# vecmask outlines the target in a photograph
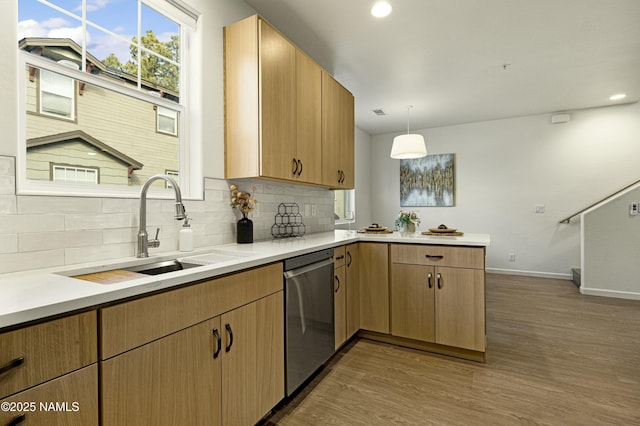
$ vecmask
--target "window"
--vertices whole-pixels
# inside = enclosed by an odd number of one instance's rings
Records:
[[[172,135],[177,135],[178,112],[164,107],[158,106],[157,109],[157,131],[160,133],[164,133]]]
[[[355,203],[354,190],[335,190],[334,193],[335,197],[334,214],[336,224],[351,223],[355,223]]]
[[[139,196],[139,189],[150,176],[170,170],[181,175],[181,188],[186,197],[202,197],[202,170],[198,164],[201,151],[200,132],[190,128],[197,123],[190,115],[191,105],[198,104],[197,91],[189,88],[199,86],[202,74],[198,54],[202,45],[201,34],[197,26],[197,13],[179,0],[120,0],[116,2],[96,2],[68,0],[18,0],[18,32],[19,66],[24,79],[19,95],[21,108],[20,143],[17,172],[19,193],[56,193],[96,195],[95,191],[79,190],[77,186],[64,187],[64,183],[77,182],[74,178],[63,178],[63,173],[30,173],[26,170],[46,170],[46,163],[73,164],[77,175],[91,176],[96,158],[79,159],[72,146],[50,143],[61,135],[80,134],[104,152],[113,153],[108,160],[109,180],[85,179],[95,184],[97,193],[107,196]],[[159,181],[154,187],[163,188]]]
[[[48,114],[73,120],[74,118],[74,99],[75,87],[74,80],[70,78],[60,74],[48,71],[44,69],[40,71],[40,112],[44,114]]]
[[[99,170],[95,169],[71,166],[59,165],[52,165],[52,177],[54,181],[70,183],[88,183],[97,184],[99,181]]]

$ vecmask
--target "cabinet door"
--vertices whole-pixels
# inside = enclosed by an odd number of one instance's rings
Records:
[[[388,244],[374,243],[359,243],[359,258],[360,294],[360,323],[361,329],[383,333],[389,333],[389,299],[388,268]]]
[[[300,163],[294,166],[293,171],[297,169],[294,179],[304,182],[318,184],[322,184],[322,144],[321,126],[322,98],[322,71],[319,65],[298,49],[296,49],[296,112],[297,116],[296,141],[296,153],[295,158]]]
[[[46,425],[85,426],[98,425],[98,372],[97,363],[86,367],[2,400],[0,403],[15,403],[17,407],[27,404],[27,410],[23,411],[5,410],[0,411],[0,424],[18,424],[28,426]],[[22,421],[18,423],[18,420],[23,417]],[[7,408],[13,408],[10,404]]]
[[[436,279],[435,301],[436,311],[436,343],[479,351],[485,351],[485,274],[483,270],[439,267],[435,269]]]
[[[284,325],[283,292],[279,292],[229,312],[222,316],[221,325],[224,332],[223,343],[222,397],[223,415],[223,425],[245,425],[254,424],[284,397]]]
[[[346,306],[346,335],[347,339],[354,335],[360,328],[360,294],[359,271],[359,244],[351,244],[346,246]]]
[[[345,269],[345,265],[334,269],[334,318],[335,340],[335,349],[338,349],[346,340],[346,292]]]
[[[429,342],[435,342],[434,294],[435,282],[434,268],[430,266],[391,263],[391,335]]]
[[[219,425],[221,421],[220,396],[221,382],[221,358],[215,332],[221,334],[219,317],[193,326],[105,361],[101,362],[101,413],[103,426],[138,425],[164,425],[171,426],[181,424],[204,425]]]
[[[354,157],[354,102],[353,95],[337,82],[328,73],[322,72],[322,152],[323,184],[335,188],[354,188],[354,173],[353,169]]]
[[[260,72],[261,104],[260,108],[261,122],[261,142],[260,146],[261,166],[260,176],[292,180],[292,163],[296,153],[296,48],[273,28],[263,21],[259,19],[260,37]]]

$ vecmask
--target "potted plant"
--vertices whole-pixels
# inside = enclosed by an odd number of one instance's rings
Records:
[[[416,231],[416,227],[420,225],[420,219],[416,211],[407,211],[401,210],[398,217],[395,222],[395,225],[398,230],[413,233]]]

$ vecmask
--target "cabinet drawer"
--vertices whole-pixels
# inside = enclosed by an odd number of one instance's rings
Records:
[[[118,354],[198,323],[283,289],[283,272],[281,262],[225,276],[193,285],[100,309],[101,329],[101,359],[106,359]]]
[[[7,367],[4,373],[0,375],[0,398],[2,398],[96,362],[97,358],[97,335],[96,312],[92,311],[47,322],[0,334],[0,368]]]
[[[391,248],[391,259],[392,263],[401,263],[421,265],[426,265],[480,269],[484,269],[485,265],[485,247],[461,247],[430,245],[398,244],[394,244]]]
[[[345,265],[345,259],[346,255],[345,246],[334,247],[334,268],[338,268]]]
[[[85,426],[98,425],[98,372],[97,363],[86,367],[2,400],[1,403],[14,403],[13,407],[9,404],[9,408],[21,408],[21,411],[7,410],[0,411],[0,425],[11,424],[17,421],[19,417],[24,416],[23,420],[18,424],[26,426],[51,425]]]

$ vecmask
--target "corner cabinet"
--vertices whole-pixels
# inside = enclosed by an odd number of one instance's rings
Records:
[[[238,178],[257,177],[329,187],[353,188],[353,96],[328,75],[321,67],[259,16],[255,15],[225,27],[225,178]],[[344,171],[342,182],[338,182],[337,171]],[[350,134],[350,150],[343,145],[349,141],[346,134]],[[325,167],[332,173],[325,176]]]
[[[391,249],[390,291],[391,295],[391,334],[395,336],[480,352],[485,352],[485,249],[481,247],[425,246],[409,244],[392,244]]]
[[[354,98],[352,94],[335,80],[328,73],[323,71],[322,76],[322,174],[323,185],[337,189],[349,189],[354,187]]]

